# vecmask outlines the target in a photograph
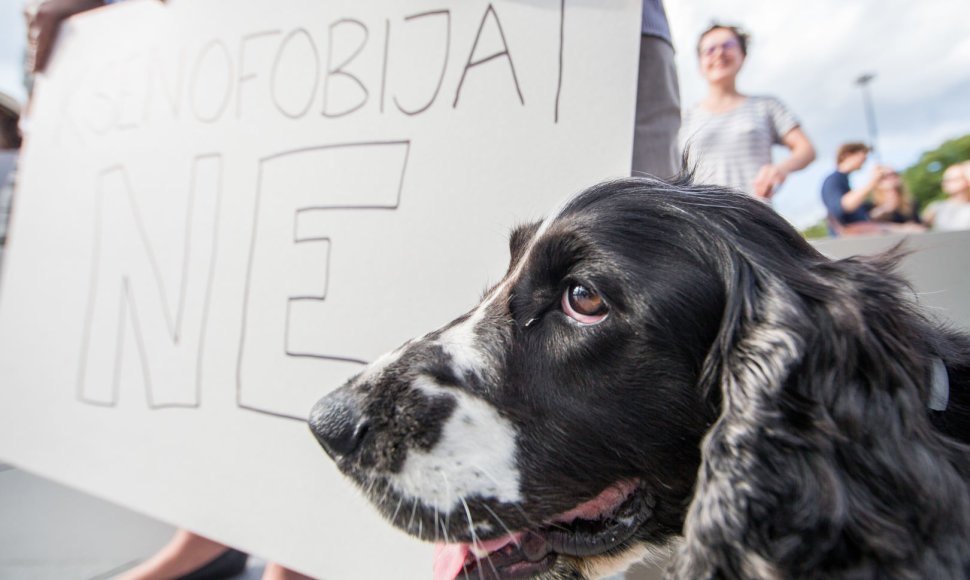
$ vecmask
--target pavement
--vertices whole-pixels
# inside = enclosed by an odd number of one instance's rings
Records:
[[[169,540],[174,532],[174,527],[92,496],[4,464],[0,464],[0,580],[107,580],[114,578],[153,554]],[[244,574],[236,577],[242,580],[260,580],[266,561],[251,557]]]
[[[174,527],[111,503],[0,462],[0,580],[110,580],[146,559],[167,543],[175,531]],[[244,571],[236,580],[260,580],[266,561],[251,556]],[[659,570],[644,565],[635,567],[627,573],[625,580],[656,580],[660,577]],[[609,580],[624,580],[622,575]]]

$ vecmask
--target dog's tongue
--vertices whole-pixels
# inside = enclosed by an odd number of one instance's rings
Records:
[[[454,580],[462,569],[468,556],[472,550],[470,544],[461,543],[455,544],[447,544],[439,543],[434,545],[433,562],[433,580]],[[489,553],[497,550],[510,543],[518,543],[521,533],[515,535],[479,542],[477,550],[479,554]]]
[[[465,544],[435,544],[434,548],[433,563],[433,580],[454,580],[462,568],[470,549],[469,545]]]
[[[619,506],[635,487],[635,481],[622,481],[604,490],[597,496],[556,517],[553,521],[567,523],[575,519],[594,519]],[[437,543],[434,548],[433,561],[433,580],[454,580],[463,568],[472,550],[471,544],[460,543],[452,544]],[[524,531],[515,534],[478,543],[475,552],[481,557],[499,550],[510,543],[514,543],[527,553],[525,557],[531,559],[530,555],[536,555],[536,560],[548,552],[548,546],[543,540],[544,551],[537,555],[530,548],[529,537]]]

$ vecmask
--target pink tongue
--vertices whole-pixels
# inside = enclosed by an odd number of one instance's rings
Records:
[[[470,550],[468,544],[435,544],[434,548],[433,563],[433,580],[454,580],[463,566],[467,555]]]
[[[471,551],[470,544],[445,544],[439,543],[434,545],[433,562],[433,580],[454,580],[463,567],[468,555]],[[518,533],[513,535],[477,543],[482,550],[493,552],[511,543],[518,543],[523,533]]]

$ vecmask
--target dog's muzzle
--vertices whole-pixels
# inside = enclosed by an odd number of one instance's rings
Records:
[[[370,421],[364,416],[360,402],[350,389],[341,388],[319,400],[311,410],[308,422],[311,430],[325,452],[335,461],[354,455],[362,446],[370,430]]]

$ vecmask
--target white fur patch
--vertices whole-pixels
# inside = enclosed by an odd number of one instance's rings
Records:
[[[516,465],[516,434],[512,424],[499,415],[493,406],[460,390],[441,386],[429,378],[423,377],[416,380],[413,386],[429,396],[446,394],[455,398],[458,404],[442,431],[441,438],[430,452],[410,449],[401,472],[393,476],[390,482],[395,491],[408,498],[418,499],[425,505],[443,514],[449,514],[461,508],[461,498],[473,497],[492,498],[501,502],[518,502],[522,500],[520,489],[520,475]]]
[[[489,305],[518,279],[525,267],[539,239],[548,231],[551,226],[559,217],[568,205],[578,194],[573,194],[561,200],[549,216],[545,218],[531,239],[526,249],[523,253],[514,270],[498,285],[488,294],[476,310],[476,315],[485,311]]]
[[[500,502],[522,502],[519,473],[516,464],[516,433],[511,423],[505,419],[488,403],[461,390],[439,385],[429,377],[416,379],[412,386],[430,396],[446,394],[457,399],[457,407],[443,429],[441,438],[430,452],[410,449],[401,472],[390,479],[391,486],[403,496],[419,500],[428,507],[446,515],[461,509],[461,498],[476,497],[495,499]],[[457,376],[469,374],[484,378],[492,364],[475,331],[491,306],[521,274],[536,244],[574,196],[564,200],[541,225],[531,240],[515,270],[484,299],[466,320],[445,331],[436,341],[451,360],[451,366]]]
[[[484,309],[480,307],[474,311],[469,319],[445,331],[438,340],[438,344],[442,347],[446,354],[451,358],[452,368],[458,377],[471,373],[482,378],[487,363],[476,337],[475,328],[484,315]]]
[[[356,384],[361,384],[372,381],[378,377],[384,369],[398,360],[404,353],[406,345],[403,345],[396,350],[384,353],[377,359],[371,363],[366,367],[355,381]]]

